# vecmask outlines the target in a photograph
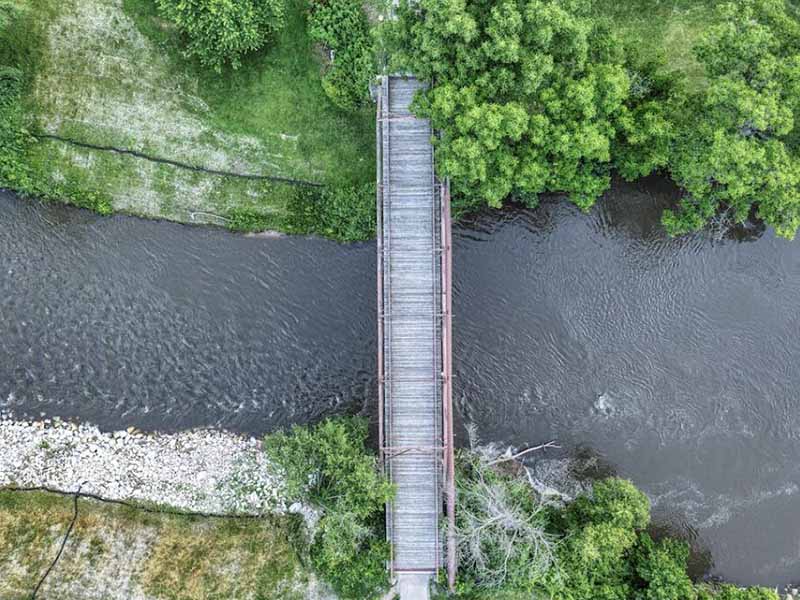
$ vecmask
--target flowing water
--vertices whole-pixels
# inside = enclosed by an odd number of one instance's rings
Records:
[[[659,212],[674,198],[675,190],[656,179],[633,185],[618,184],[589,216],[553,197],[535,211],[517,210],[482,215],[461,224],[455,235],[455,394],[462,420],[475,424],[481,440],[521,446],[556,439],[568,450],[599,457],[606,470],[632,479],[652,497],[656,522],[689,538],[699,553],[701,570],[742,583],[774,585],[800,580],[800,417],[798,358],[800,354],[800,242],[787,242],[755,227],[668,240],[658,225]],[[170,430],[209,425],[256,433],[355,409],[373,413],[375,393],[375,244],[343,245],[312,238],[238,236],[223,231],[121,217],[104,218],[69,208],[22,201],[0,193],[0,408],[22,415],[79,418],[112,430],[124,427]]]

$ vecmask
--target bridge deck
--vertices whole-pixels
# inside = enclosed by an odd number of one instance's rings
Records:
[[[414,78],[384,77],[379,97],[378,118],[378,236],[379,311],[379,354],[381,442],[385,467],[397,490],[395,499],[387,509],[387,534],[392,545],[391,572],[437,572],[442,563],[442,538],[439,524],[442,505],[442,480],[446,438],[443,434],[443,366],[449,363],[449,357],[443,361],[443,302],[443,281],[442,240],[450,231],[442,227],[441,187],[435,182],[430,122],[412,117],[409,107],[414,94],[423,85]]]

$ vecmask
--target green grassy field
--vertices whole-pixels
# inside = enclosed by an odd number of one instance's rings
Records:
[[[191,89],[209,106],[208,123],[221,131],[234,136],[251,136],[263,143],[269,154],[283,154],[295,163],[290,173],[295,177],[326,182],[360,183],[371,180],[374,175],[374,113],[371,108],[355,113],[339,110],[330,103],[320,84],[321,62],[308,38],[304,12],[306,4],[303,0],[289,0],[286,25],[275,47],[246,57],[240,69],[227,71],[221,76],[186,61],[181,55],[176,36],[158,16],[153,0],[124,0],[124,9],[150,41],[170,58],[171,71],[177,76],[188,73],[192,78]]]
[[[713,22],[716,0],[595,0],[594,6],[596,15],[607,17],[622,36],[626,43],[639,48],[643,54],[653,56],[663,51],[670,67],[686,74],[688,83],[692,88],[702,86],[704,79],[703,69],[693,56],[693,47],[708,24]]]
[[[232,600],[257,598],[261,600],[303,600],[323,597],[315,580],[306,573],[298,556],[296,533],[299,524],[292,518],[277,517],[254,520],[223,519],[169,515],[82,499],[78,503],[79,516],[60,559],[39,592],[39,598],[66,600],[109,600],[137,598],[144,600]],[[56,555],[73,515],[72,497],[44,493],[0,491],[0,596],[5,600],[26,600]]]
[[[23,100],[33,131],[103,147],[114,147],[217,171],[318,182],[333,187],[369,183],[374,177],[374,112],[368,108],[356,113],[340,110],[331,103],[321,87],[322,62],[307,36],[303,0],[289,0],[287,23],[275,45],[247,57],[241,69],[216,75],[182,56],[179,37],[170,24],[159,18],[153,0],[18,0],[38,27],[37,43],[27,42],[36,58],[34,82]],[[61,141],[47,140],[34,144],[27,158],[36,179],[54,190],[69,190],[72,197],[90,193],[108,199],[114,210],[183,221],[225,224],[232,211],[245,210],[258,216],[262,227],[291,230],[287,204],[293,190],[285,185],[191,171],[127,155],[74,146]]]

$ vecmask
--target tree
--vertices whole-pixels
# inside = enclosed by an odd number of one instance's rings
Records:
[[[460,575],[459,589],[463,594],[473,588],[530,591],[544,576],[552,566],[555,556],[555,538],[546,531],[547,522],[544,507],[533,494],[527,480],[521,477],[501,472],[481,457],[462,453],[459,457],[459,471],[457,479],[459,504],[456,513],[456,534]]]
[[[632,181],[669,166],[677,132],[674,115],[682,111],[686,99],[683,76],[679,73],[667,71],[664,55],[644,60],[635,49],[626,48],[626,62],[628,75],[631,82],[629,92],[617,121],[617,137],[612,147],[612,159],[614,166],[625,180]]]
[[[399,21],[388,36],[395,47],[392,69],[406,69],[437,85],[424,92],[416,104],[416,112],[431,119],[433,126],[443,134],[435,143],[439,174],[452,178],[455,191],[468,198],[478,197],[496,207],[510,194],[533,205],[539,193],[547,191],[567,192],[574,203],[586,210],[610,184],[611,147],[616,135],[616,122],[632,84],[625,68],[621,43],[606,27],[586,16],[588,3],[582,0],[422,0],[399,7]]]
[[[689,548],[685,543],[667,538],[657,543],[646,533],[640,533],[636,550],[633,555],[633,563],[635,576],[639,579],[635,596],[635,600],[693,600],[697,595],[693,585],[686,571],[689,554]]]
[[[260,48],[271,41],[284,24],[284,0],[156,0],[162,16],[174,23],[187,40],[186,55],[197,58],[202,64],[220,72],[227,63],[234,69],[240,67],[242,55]]]
[[[323,45],[329,50],[330,60],[323,77],[323,87],[326,93],[336,105],[346,109],[356,109],[369,103],[369,85],[377,70],[375,62],[373,44],[367,19],[362,2],[355,0],[312,0],[309,9],[309,34],[312,40]]]
[[[720,211],[725,211],[738,221],[746,219],[752,210],[783,237],[793,238],[800,223],[800,160],[798,156],[796,124],[800,107],[800,24],[787,14],[784,0],[744,0],[720,6],[720,23],[709,28],[696,50],[699,59],[706,68],[708,87],[689,98],[683,110],[670,168],[673,179],[687,191],[678,211],[666,211],[663,221],[670,233],[679,234],[700,228]]]
[[[627,558],[638,542],[637,534],[649,524],[649,500],[627,480],[611,478],[596,483],[592,495],[579,497],[560,514],[556,516],[556,524],[563,539],[558,552],[557,567],[546,580],[545,589],[548,596],[565,600],[582,600],[589,597],[595,600],[628,600],[633,597],[633,566]]]
[[[313,427],[293,427],[290,432],[278,432],[265,437],[265,448],[271,461],[284,472],[287,497],[313,506],[322,513],[311,544],[311,559],[314,566],[338,593],[341,598],[363,599],[375,597],[387,586],[385,562],[389,554],[383,531],[384,504],[393,496],[393,486],[378,472],[376,457],[366,449],[367,425],[363,419],[345,418],[324,421]]]

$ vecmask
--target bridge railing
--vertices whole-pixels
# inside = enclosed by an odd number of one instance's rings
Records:
[[[432,257],[442,298],[431,299],[440,309],[434,312],[435,339],[439,345],[433,354],[437,357],[433,377],[440,382],[439,401],[441,420],[437,425],[437,434],[432,447],[435,459],[441,466],[435,470],[436,483],[446,510],[447,525],[441,533],[444,542],[448,583],[452,589],[454,585],[457,567],[456,557],[455,514],[456,508],[452,384],[452,231],[449,181],[437,182],[432,170],[431,188],[438,197],[438,202],[434,201],[432,217],[439,227],[433,227],[434,247],[438,250]],[[385,210],[392,210],[385,193],[388,189],[390,138],[388,125],[392,116],[389,112],[388,76],[382,76],[378,94],[376,137],[377,162],[376,167],[377,254],[378,366],[378,429],[379,459],[382,470],[392,479],[392,456],[398,449],[387,448],[387,438],[391,440],[391,398],[387,399],[386,386],[387,361],[392,360],[385,353],[387,330],[385,298],[391,291],[386,284],[387,275],[385,257],[391,247],[391,227],[384,237]],[[393,538],[391,504],[386,505],[387,540],[391,543]],[[389,567],[394,578],[394,554],[391,553]],[[442,564],[437,550],[436,567]]]

